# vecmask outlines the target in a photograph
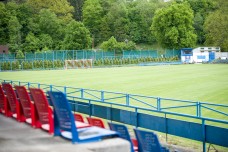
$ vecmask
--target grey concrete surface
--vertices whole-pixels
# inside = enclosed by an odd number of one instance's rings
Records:
[[[55,137],[40,129],[34,129],[29,125],[25,123],[21,123],[12,118],[8,118],[0,114],[0,152],[64,152],[62,151],[71,152],[118,152],[130,152],[130,144],[128,141],[118,138],[107,139],[97,142],[78,144],[72,144],[71,141],[64,139],[60,137]]]

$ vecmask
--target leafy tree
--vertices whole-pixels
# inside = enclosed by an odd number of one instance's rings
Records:
[[[20,31],[22,27],[19,22],[16,16],[11,16],[11,17],[8,23],[9,36],[10,50],[11,52],[15,52],[18,48],[19,50],[21,46],[21,31]]]
[[[31,31],[26,37],[24,50],[26,51],[24,52],[32,52],[30,51],[34,52],[35,52],[35,51],[40,49],[40,42],[39,38],[35,36]]]
[[[21,59],[25,58],[25,57],[22,51],[20,50],[18,50],[16,54],[16,59]]]
[[[9,42],[8,31],[8,27],[7,29],[8,25],[9,18],[8,15],[7,10],[4,3],[0,2],[0,38],[1,36],[0,40],[0,44],[7,44],[8,40]]]
[[[179,4],[175,3],[170,6],[166,8],[161,9],[157,11],[153,19],[153,22],[151,28],[154,33],[157,40],[162,46],[166,48],[177,49],[185,47],[191,47],[195,46],[196,41],[197,37],[195,33],[194,34],[193,21],[193,12],[190,7],[187,3],[185,3]]]
[[[224,0],[220,0],[219,3],[219,10],[216,11],[212,13],[207,17],[204,25],[206,34],[206,42],[204,42],[208,45],[220,46],[223,51],[228,51],[228,13],[228,9],[227,11],[228,5],[228,1]]]
[[[119,41],[124,41],[124,40],[129,38],[129,25],[130,23],[128,17],[127,10],[126,6],[124,2],[119,2],[113,3],[112,7],[111,7],[109,12],[106,17],[107,20],[106,21],[109,25],[109,27],[112,32],[112,36],[113,36]]]
[[[37,14],[41,9],[49,9],[49,10],[57,15],[57,17],[63,20],[68,23],[69,22],[72,20],[72,13],[74,9],[67,0],[27,0],[27,2],[34,10]]]
[[[87,0],[84,5],[83,8],[83,22],[85,26],[89,29],[95,40],[95,46],[98,42],[99,44],[99,40],[98,36],[99,34],[102,21],[102,17],[103,12],[102,8],[99,2],[99,0]]]
[[[51,36],[47,34],[43,34],[39,35],[40,48],[45,48],[46,47],[51,49],[53,45],[53,41]]]
[[[83,23],[72,20],[67,26],[65,32],[66,32],[65,35],[62,45],[62,49],[69,50],[75,50],[86,49],[90,47],[91,45],[92,39],[91,39],[89,30],[85,27]]]
[[[82,8],[85,0],[69,0],[67,1],[71,3],[70,4],[74,7],[74,12],[73,13],[74,19],[78,21],[82,21],[82,16],[83,12],[82,14]]]
[[[203,25],[205,21],[205,20],[209,13],[216,9],[216,1],[212,0],[184,0],[184,2],[188,2],[189,3],[191,7],[194,12],[194,23],[193,28],[194,26],[197,36],[197,41],[199,44],[203,44],[205,41],[205,33],[203,29],[204,28]]]
[[[127,42],[129,41],[123,42],[117,42],[117,40],[112,36],[108,41],[104,41],[101,45],[100,47],[102,47],[100,48],[106,51],[116,51],[116,53],[120,53],[124,50],[132,50],[136,49],[136,44],[133,42],[131,41]]]

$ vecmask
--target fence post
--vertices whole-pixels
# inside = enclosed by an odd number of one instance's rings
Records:
[[[130,95],[128,94],[126,94],[126,105],[130,106],[129,105],[129,101]]]
[[[101,101],[104,102],[104,91],[101,91]]]
[[[30,88],[30,82],[28,82],[28,88]]]
[[[201,104],[202,103],[198,102],[198,103],[199,108],[198,106],[199,113],[199,117],[201,117]]]
[[[68,93],[67,92],[67,89],[65,85],[64,87],[64,94]]]
[[[160,111],[160,97],[158,97],[157,100],[157,110]]]
[[[84,98],[84,89],[81,88],[81,98]]]
[[[197,102],[196,105],[196,116],[199,117],[199,112],[200,106],[199,108],[200,102]]]
[[[205,136],[206,138],[205,131],[205,121],[206,120],[202,119],[202,131],[203,145],[203,152],[206,152],[206,147]]]
[[[38,83],[38,88],[40,88],[40,83]]]
[[[136,121],[136,129],[138,126],[138,108],[135,108]]]
[[[50,91],[52,91],[52,85],[50,85]]]

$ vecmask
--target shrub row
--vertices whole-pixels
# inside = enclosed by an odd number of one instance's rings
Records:
[[[11,61],[5,62],[0,63],[1,69],[2,70],[18,70],[35,69],[44,69],[59,68],[63,68],[64,66],[64,62],[60,60],[50,61],[52,60],[43,60],[45,61],[40,60],[37,60],[33,61],[17,61],[9,62]]]
[[[179,60],[178,56],[174,56],[176,57],[164,58],[154,58],[150,57],[136,58],[124,58],[120,59],[116,58],[112,59],[107,59],[109,58],[104,59],[94,60],[93,64],[95,65],[93,66],[109,65],[116,65],[133,64],[137,64],[147,62],[162,62],[173,61],[177,61]]]

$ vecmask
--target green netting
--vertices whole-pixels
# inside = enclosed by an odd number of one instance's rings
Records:
[[[25,57],[24,60],[72,60],[89,59],[98,60],[102,59],[127,58],[133,58],[131,59],[140,58],[150,57],[154,58],[161,57],[161,55],[165,57],[172,57],[176,56],[180,57],[180,51],[178,50],[166,50],[162,51],[150,50],[134,51],[123,51],[123,53],[116,54],[115,51],[102,51],[84,50],[56,50],[52,51],[43,52],[31,53],[25,53]],[[0,57],[0,62],[12,60],[15,60],[15,54],[1,54]]]
[[[144,50],[142,51],[123,51],[123,58],[136,58],[149,57],[153,57],[153,58],[157,57],[157,51],[155,50],[150,51],[152,50]]]
[[[165,57],[169,57],[180,56],[181,55],[181,51],[179,50],[165,50]]]

